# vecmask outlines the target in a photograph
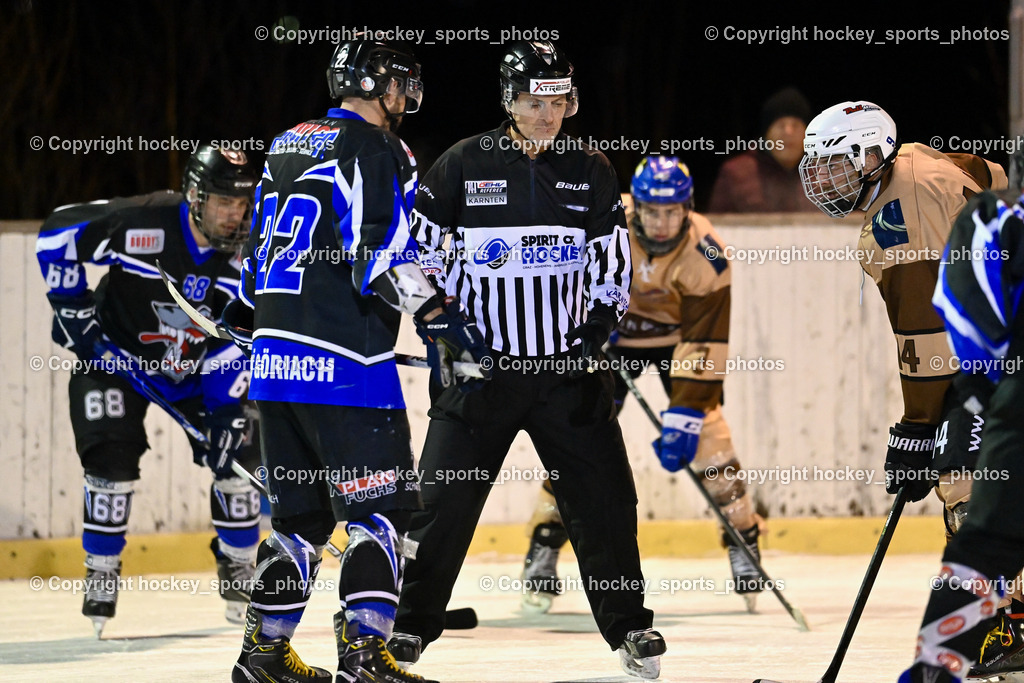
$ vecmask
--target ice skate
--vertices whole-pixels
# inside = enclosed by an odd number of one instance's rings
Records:
[[[742,596],[746,604],[747,611],[751,613],[755,612],[756,606],[757,594],[764,590],[763,582],[757,569],[749,560],[739,547],[735,545],[729,535],[725,533],[723,540],[728,549],[728,553],[733,577],[733,587],[736,593]],[[739,532],[741,537],[755,559],[760,563],[760,554],[758,544],[759,528],[756,524],[750,528]]]
[[[213,537],[210,547],[217,561],[218,587],[221,598],[226,601],[225,612],[225,617],[229,622],[239,624],[245,623],[246,608],[250,601],[255,569],[254,564],[249,562],[240,562],[224,554],[220,550],[218,537]]]
[[[665,653],[667,649],[665,641],[659,632],[652,629],[629,631],[625,639],[618,649],[622,669],[628,674],[645,679],[657,679],[660,675],[660,656]]]
[[[1024,683],[1024,619],[1016,618],[1005,612],[1000,612],[995,626],[986,635],[979,656],[979,661],[968,673],[967,680],[991,683],[1003,682]]]
[[[419,660],[422,650],[422,639],[418,636],[410,634],[395,632],[387,644],[387,648],[401,668],[407,670]]]
[[[247,607],[245,622],[246,626],[241,653],[232,671],[232,683],[326,683],[332,680],[331,673],[323,669],[306,665],[291,647],[289,639],[284,637],[269,639],[260,635],[262,616],[252,608]]]
[[[335,615],[335,630],[338,646],[339,662],[336,683],[360,683],[373,681],[375,683],[439,683],[408,672],[400,668],[388,648],[384,639],[375,635],[358,635],[358,626],[346,622],[343,610]]]
[[[91,619],[96,637],[100,639],[107,620],[115,616],[121,567],[120,557],[115,555],[110,556],[87,554],[85,565],[87,569],[85,588],[86,592],[83,602],[82,613]]]
[[[562,586],[557,574],[557,563],[561,547],[568,539],[567,533],[561,523],[538,524],[533,533],[530,548],[524,564],[521,604],[525,612],[540,614],[550,611],[554,597],[563,593]]]

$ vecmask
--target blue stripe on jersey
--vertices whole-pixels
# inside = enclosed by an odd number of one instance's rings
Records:
[[[367,366],[338,354],[302,343],[270,337],[259,337],[255,339],[249,395],[250,399],[394,409],[405,408],[401,387],[394,358]]]
[[[84,270],[77,261],[77,242],[83,229],[88,225],[88,221],[80,223],[40,232],[36,244],[36,255],[42,274],[49,286],[54,282],[59,284],[49,287],[52,293],[65,296],[79,296],[88,288]]]
[[[339,108],[329,108],[327,115],[328,118],[345,119],[353,119],[365,121],[364,118],[352,111]]]

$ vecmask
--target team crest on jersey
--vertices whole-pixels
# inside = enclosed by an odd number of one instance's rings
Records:
[[[883,206],[872,218],[871,223],[873,235],[878,244],[884,249],[898,245],[909,243],[909,236],[899,199],[897,198]]]
[[[193,324],[188,315],[175,304],[157,302],[153,302],[153,308],[160,322],[158,331],[141,332],[138,337],[140,342],[147,344],[162,343],[167,346],[161,360],[161,369],[164,374],[174,379],[179,380],[195,371],[205,355],[205,348],[197,353],[194,349],[205,340],[205,333]],[[208,318],[212,315],[209,306],[199,306],[198,311]]]
[[[657,265],[652,261],[642,260],[639,265],[639,272],[641,279],[644,283],[650,283],[652,274],[657,270]]]
[[[722,274],[728,266],[728,261],[724,255],[722,247],[709,235],[705,235],[699,242],[697,246],[698,251],[711,263],[717,274]]]
[[[155,229],[131,229],[126,231],[125,236],[125,252],[129,254],[158,254],[163,252],[165,240],[165,234],[162,228]]]
[[[508,180],[471,180],[465,182],[465,198],[467,206],[478,205],[507,205]]]

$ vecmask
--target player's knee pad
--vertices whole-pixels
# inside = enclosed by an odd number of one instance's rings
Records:
[[[340,601],[347,621],[358,624],[360,634],[374,634],[389,640],[392,630],[402,584],[402,576],[406,558],[413,558],[415,554],[412,542],[399,533],[391,518],[395,513],[382,514],[374,513],[368,517],[348,522],[346,529],[350,537],[341,561]],[[401,519],[394,520],[401,525]]]
[[[528,537],[532,535],[536,527],[543,524],[557,524],[561,525],[562,521],[555,497],[551,488],[549,480],[545,480],[538,497],[535,508],[528,523],[526,533]]]
[[[139,465],[140,458],[147,448],[146,444],[127,441],[112,441],[95,445],[80,454],[80,460],[86,475],[92,476],[113,481],[134,481],[140,478]]]
[[[968,566],[955,563],[944,563],[938,576],[932,580],[933,592],[928,604],[918,638],[917,655],[915,661],[946,669],[958,676],[963,676],[978,658],[977,646],[969,645],[978,641],[980,633],[987,630],[1002,595],[997,584],[984,575]]]
[[[134,481],[118,481],[87,474],[85,480],[83,539],[83,547],[87,553],[98,555],[119,555],[123,549],[133,494]]]
[[[726,506],[742,498],[746,493],[745,481],[737,475],[741,468],[737,460],[732,457],[717,464],[705,466],[695,470],[708,492],[720,507]]]
[[[968,513],[968,505],[971,495],[972,478],[963,476],[958,472],[954,478],[953,473],[945,473],[940,476],[937,492],[944,505],[944,519],[946,530],[947,542],[962,526]]]
[[[259,493],[247,479],[239,476],[216,480],[212,483],[210,491],[211,515],[213,524],[221,540],[226,544],[235,548],[246,548],[253,547],[259,542],[260,502]]]

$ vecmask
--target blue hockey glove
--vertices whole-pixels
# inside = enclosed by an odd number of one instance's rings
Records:
[[[54,316],[51,334],[53,341],[64,348],[72,350],[83,360],[92,358],[94,354],[94,345],[101,337],[102,333],[96,313],[95,299],[92,292],[87,290],[84,294],[76,296],[66,296],[48,293],[47,297],[54,310]]]
[[[208,450],[194,450],[194,459],[196,463],[210,468],[218,479],[235,476],[231,465],[245,441],[250,424],[240,404],[230,404],[219,407],[212,412],[204,415],[204,422],[209,440]]]
[[[427,347],[427,357],[433,380],[440,383],[443,387],[458,386],[460,391],[468,392],[480,389],[491,376],[492,361],[489,350],[476,326],[468,319],[457,297],[447,297],[442,308],[442,312],[428,322],[422,320],[419,312],[414,317],[417,333]],[[462,362],[479,364],[482,377],[469,377],[455,371],[455,362]]]
[[[652,444],[663,467],[670,472],[676,472],[692,462],[695,458],[705,415],[703,411],[682,407],[672,407],[662,413],[662,436]]]

